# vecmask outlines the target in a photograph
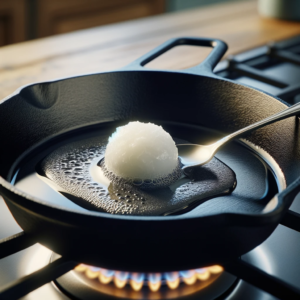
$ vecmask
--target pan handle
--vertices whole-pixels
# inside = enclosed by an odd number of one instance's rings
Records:
[[[280,210],[287,212],[293,202],[300,191],[300,177],[299,177],[293,182],[285,189],[277,195],[278,199],[279,206]]]
[[[292,213],[289,209],[296,197],[300,191],[300,177],[299,177],[293,182],[285,189],[273,197],[271,201],[267,204],[263,211],[264,218],[261,220],[264,222],[268,222],[271,220],[276,219],[275,222],[280,222],[281,224],[293,229],[299,231],[300,225],[300,215]],[[281,218],[278,221],[278,215]],[[293,216],[290,215],[293,214]]]
[[[195,73],[200,74],[207,73],[212,74],[214,68],[223,56],[228,48],[226,43],[220,40],[216,39],[209,38],[187,37],[183,37],[179,38],[171,39],[161,45],[157,47],[133,62],[124,68],[126,70],[140,70],[148,63],[162,54],[166,52],[176,46],[182,45],[201,46],[208,47],[212,47],[213,49],[203,62],[193,67],[186,69],[180,71],[180,72]]]

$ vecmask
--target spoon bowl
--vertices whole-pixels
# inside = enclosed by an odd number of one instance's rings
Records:
[[[180,145],[175,145],[178,147],[179,155],[182,165],[182,170],[184,170],[190,167],[202,165],[209,162],[213,157],[215,153],[215,149],[214,144],[210,145],[187,144],[186,144],[178,144]]]

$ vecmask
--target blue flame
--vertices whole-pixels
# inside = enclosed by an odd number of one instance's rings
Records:
[[[100,270],[103,275],[107,277],[112,277],[115,273],[115,271],[111,270],[103,269],[103,268]]]
[[[195,271],[198,273],[205,273],[206,271],[206,269],[204,268],[200,268],[202,269],[196,269]]]
[[[162,274],[158,273],[152,273],[148,274],[148,279],[151,283],[155,284],[161,281]]]
[[[127,272],[118,271],[114,273],[116,274],[115,275],[119,280],[124,281],[128,279],[129,275],[129,273]]]
[[[179,276],[178,272],[169,272],[164,274],[166,279],[167,280],[171,282],[172,282],[178,279]]]
[[[143,273],[131,273],[129,277],[135,281],[135,282],[139,283],[143,282],[145,278],[145,274]]]

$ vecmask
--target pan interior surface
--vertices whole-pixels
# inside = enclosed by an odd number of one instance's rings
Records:
[[[202,216],[227,212],[232,213],[254,214],[261,213],[268,202],[279,190],[273,173],[268,165],[254,153],[250,151],[243,145],[233,142],[220,150],[213,161],[200,169],[194,178],[182,178],[168,188],[160,189],[153,192],[143,192],[137,188],[131,189],[130,194],[122,191],[127,186],[115,187],[111,184],[107,187],[97,188],[96,182],[84,183],[84,178],[89,176],[82,171],[83,167],[87,164],[87,170],[91,170],[90,165],[97,163],[103,156],[95,150],[101,141],[105,140],[116,127],[116,123],[112,123],[107,126],[97,126],[93,130],[89,129],[85,134],[79,134],[75,131],[72,136],[62,142],[53,142],[51,147],[39,146],[32,158],[28,155],[15,175],[14,183],[17,188],[49,204],[80,212],[89,211],[96,211],[119,214],[153,216],[181,214],[188,216]],[[156,122],[171,134],[173,138],[179,142],[185,142],[205,144],[217,138],[219,134],[203,127],[177,123]],[[74,172],[70,173],[70,168],[64,167],[60,173],[58,159],[47,159],[55,149],[73,149],[71,145],[77,145],[81,152],[92,156],[91,163],[86,159],[76,161],[75,154],[71,153],[72,164]],[[50,177],[46,175],[47,171],[43,172],[40,161],[51,166]],[[96,195],[90,202],[81,198],[86,189],[90,195]],[[73,192],[69,192],[66,181],[70,179],[73,184]],[[111,202],[124,209],[109,210]],[[58,151],[56,156],[63,155],[64,151]],[[102,206],[96,204],[101,198]],[[100,167],[93,166],[93,172]],[[67,161],[63,160],[60,164],[65,165]],[[130,210],[135,205],[138,209]],[[60,179],[65,184],[60,184]],[[54,181],[51,175],[55,176]]]

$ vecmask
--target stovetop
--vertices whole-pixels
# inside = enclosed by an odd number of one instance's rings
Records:
[[[279,97],[291,105],[300,101],[300,36],[291,39],[257,48],[234,56],[220,63],[215,69],[215,74],[264,91],[272,95]],[[236,300],[270,300],[279,299],[260,289],[268,286],[267,290],[272,291],[274,283],[288,284],[292,288],[300,289],[300,240],[299,223],[290,223],[283,221],[266,241],[255,249],[243,256],[241,260],[247,262],[252,266],[259,269],[252,273],[254,278],[249,279],[256,287],[240,279],[235,287],[230,292],[217,299]],[[17,280],[49,264],[52,252],[43,246],[37,244],[0,260],[0,300],[2,290]],[[54,300],[71,299],[58,289],[54,283],[48,283],[23,297],[20,299],[27,300]],[[13,218],[2,199],[0,199],[0,239],[7,237],[22,231]],[[300,212],[300,193],[289,210],[297,217]],[[272,280],[268,281],[266,276],[260,281],[260,270],[264,274],[269,275]],[[187,299],[199,299],[192,296]]]

